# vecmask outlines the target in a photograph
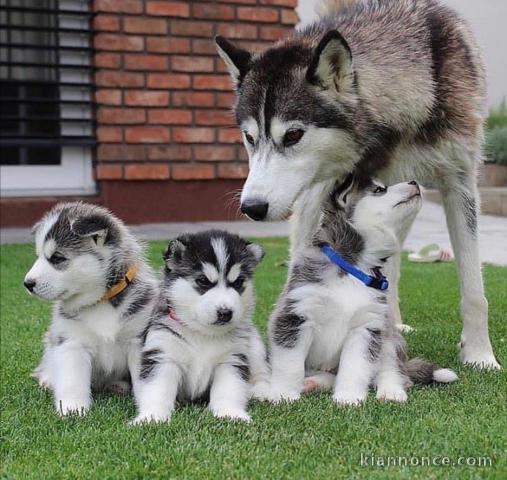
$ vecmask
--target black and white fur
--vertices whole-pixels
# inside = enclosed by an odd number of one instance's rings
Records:
[[[31,294],[54,303],[52,322],[46,336],[43,360],[33,374],[41,387],[52,389],[55,407],[59,415],[85,414],[92,404],[92,390],[110,390],[124,392],[130,389],[130,372],[137,370],[140,336],[145,328],[157,296],[158,283],[143,256],[143,249],[121,221],[105,209],[97,206],[78,202],[58,204],[34,226],[37,259],[25,277],[25,286]],[[130,285],[122,292],[109,300],[101,300],[108,289],[123,279],[129,267],[137,264],[138,272]]]
[[[139,412],[133,424],[169,421],[177,401],[195,401],[204,399],[215,416],[250,422],[246,404],[256,388],[265,390],[269,378],[265,349],[259,334],[252,322],[255,302],[254,297],[253,276],[255,268],[264,255],[262,248],[224,231],[213,230],[191,235],[183,235],[170,243],[164,256],[165,272],[161,296],[142,339],[142,354],[138,381],[135,387],[135,397]]]
[[[318,232],[312,241],[294,257],[286,287],[278,302],[269,324],[270,352],[272,373],[270,398],[273,402],[297,400],[303,391],[333,386],[333,399],[339,404],[359,404],[366,399],[370,385],[376,385],[378,399],[403,402],[407,399],[407,388],[413,380],[420,383],[451,382],[457,378],[453,371],[438,368],[421,359],[407,360],[405,343],[398,331],[388,320],[386,293],[369,287],[356,278],[342,271],[321,252],[319,245],[328,244],[346,260],[371,275],[378,275],[387,259],[400,251],[402,238],[411,225],[422,203],[419,185],[415,182],[397,184],[388,188],[369,181],[360,186],[350,177],[330,197],[325,206]]]

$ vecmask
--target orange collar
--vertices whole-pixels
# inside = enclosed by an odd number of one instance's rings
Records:
[[[118,295],[126,289],[132,282],[135,278],[138,272],[138,268],[137,265],[131,265],[127,271],[123,279],[108,289],[101,299],[100,301],[106,301],[111,299]]]

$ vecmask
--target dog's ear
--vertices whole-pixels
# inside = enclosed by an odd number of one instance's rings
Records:
[[[265,254],[264,250],[260,245],[253,243],[247,242],[246,245],[246,249],[249,255],[254,259],[256,265],[257,264],[263,259],[263,258]]]
[[[353,189],[355,184],[355,175],[352,173],[347,176],[343,182],[335,187],[331,193],[331,200],[335,207],[340,209],[345,210],[348,204],[349,199],[349,195]]]
[[[234,86],[237,88],[241,81],[248,71],[250,67],[251,54],[247,51],[237,47],[226,39],[220,36],[216,36],[215,39],[216,48],[220,56],[224,61],[234,82]]]
[[[323,88],[327,90],[333,90],[339,94],[349,92],[353,88],[354,78],[352,55],[350,48],[346,41],[339,32],[335,30],[331,30],[322,38],[315,50],[306,75],[307,81],[312,84]]]
[[[31,230],[31,234],[34,236],[35,236],[42,225],[44,223],[43,220],[39,220],[32,226]]]
[[[91,238],[99,246],[104,245],[107,236],[111,227],[110,221],[106,216],[98,214],[92,214],[76,219],[71,225],[71,230],[77,235],[84,238]]]
[[[186,249],[186,236],[181,236],[171,241],[170,241],[166,249],[163,254],[163,258],[165,263],[168,268],[173,268],[176,263],[180,262]]]

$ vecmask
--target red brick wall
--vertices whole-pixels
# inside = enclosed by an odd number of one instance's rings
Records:
[[[288,33],[297,21],[294,9],[298,0],[228,0],[206,1],[112,0],[94,0],[94,39],[96,76],[97,130],[96,177],[103,184],[114,181],[164,180],[181,181],[229,179],[243,179],[247,172],[246,156],[230,109],[233,99],[230,79],[221,60],[216,53],[213,42],[214,35],[221,34],[247,48],[258,50]]]

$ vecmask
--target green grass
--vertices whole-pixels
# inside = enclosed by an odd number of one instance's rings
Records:
[[[506,372],[480,372],[459,366],[456,347],[460,330],[456,273],[452,264],[415,265],[404,262],[402,267],[401,306],[406,323],[418,327],[408,338],[412,355],[422,355],[457,370],[461,378],[454,385],[412,389],[407,405],[381,404],[372,395],[362,408],[338,408],[327,394],[312,395],[295,404],[275,406],[253,402],[250,408],[254,423],[246,425],[217,420],[202,408],[184,407],[175,413],[170,424],[137,428],[127,427],[126,422],[135,414],[132,399],[108,395],[96,395],[94,406],[86,418],[59,419],[54,413],[50,395],[38,389],[30,374],[40,358],[42,349],[41,338],[49,322],[50,306],[26,295],[22,288],[22,279],[33,259],[32,246],[3,246],[1,254],[1,432],[2,436],[0,477],[21,479],[40,478],[214,478],[381,478],[506,478],[507,384]],[[278,265],[287,257],[287,242],[281,238],[261,241],[268,251],[256,277],[258,302],[255,320],[264,334],[268,316],[284,281],[287,269]],[[485,276],[490,308],[490,329],[496,352],[501,362],[507,358],[507,269],[485,266]],[[449,456],[453,462],[460,457],[490,457],[492,467],[435,466],[389,468],[360,466],[360,454],[369,455],[433,457]],[[150,260],[159,267],[162,242],[150,245]]]

